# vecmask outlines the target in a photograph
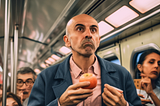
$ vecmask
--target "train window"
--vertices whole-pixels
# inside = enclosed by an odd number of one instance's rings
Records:
[[[116,60],[112,60],[110,61],[119,65],[121,65],[119,59],[114,59]]]
[[[121,64],[119,60],[115,54],[111,53],[112,54],[106,55],[103,57],[104,59],[116,64],[121,65]]]
[[[143,52],[139,53],[138,54],[136,60],[136,65],[137,65],[141,55]]]
[[[141,53],[138,53],[136,59],[135,68],[136,70],[137,65],[141,55],[142,55],[143,52],[139,52]],[[136,72],[135,75],[135,79],[139,79],[140,78],[140,74]]]

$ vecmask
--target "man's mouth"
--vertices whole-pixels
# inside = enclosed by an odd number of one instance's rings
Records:
[[[23,92],[23,94],[28,94],[28,92]]]

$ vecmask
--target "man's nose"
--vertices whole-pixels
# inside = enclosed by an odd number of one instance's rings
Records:
[[[24,83],[21,88],[22,89],[26,89],[26,87],[29,87],[25,84],[27,83]]]
[[[86,28],[85,38],[90,39],[92,38],[92,34],[90,29],[88,28]]]
[[[92,37],[93,36],[86,35],[85,38],[87,39],[91,39]]]

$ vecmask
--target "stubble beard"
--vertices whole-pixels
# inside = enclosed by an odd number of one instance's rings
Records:
[[[90,51],[93,51],[91,49],[93,48],[87,49],[87,47],[84,47],[85,51],[85,53],[82,53],[72,48],[72,47],[71,45],[71,49],[76,52],[79,53],[77,54],[86,58],[88,58],[94,53]]]

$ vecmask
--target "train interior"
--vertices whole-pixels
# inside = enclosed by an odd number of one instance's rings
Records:
[[[65,35],[65,30],[66,24],[70,18],[76,15],[81,14],[87,14],[95,18],[98,22],[101,39],[100,45],[96,52],[97,55],[107,60],[123,66],[130,72],[133,78],[135,78],[134,71],[136,64],[138,58],[141,53],[147,49],[153,48],[159,50],[160,50],[160,0],[0,0],[0,73],[1,77],[0,83],[3,83],[3,73],[6,72],[7,74],[7,78],[14,77],[12,74],[22,67],[28,66],[34,69],[37,74],[38,74],[46,68],[55,64],[62,62],[67,56],[71,54],[71,49],[66,47],[62,37]],[[7,86],[10,82],[9,80]]]

